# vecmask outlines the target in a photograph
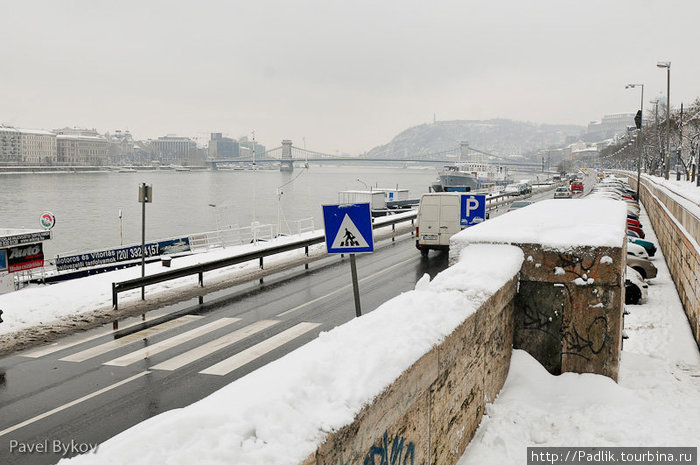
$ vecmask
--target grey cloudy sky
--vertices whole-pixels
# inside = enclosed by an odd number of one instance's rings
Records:
[[[543,123],[586,124],[604,114],[637,111],[640,96],[638,90],[624,90],[626,82],[645,83],[645,105],[666,88],[666,71],[655,68],[658,60],[671,60],[671,101],[674,106],[700,96],[697,22],[700,6],[698,0],[593,0],[331,1],[263,0],[229,1],[0,1],[0,35],[2,55],[0,78],[0,123],[47,129],[66,126],[96,127],[100,132],[128,129],[138,138],[153,138],[170,133],[193,136],[220,131],[236,137],[255,131],[257,138],[272,148],[286,137],[317,151],[359,153],[384,143],[409,126],[438,120],[506,118]]]

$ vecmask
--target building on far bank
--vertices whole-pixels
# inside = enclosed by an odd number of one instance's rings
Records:
[[[203,164],[204,160],[199,161],[202,156],[197,148],[196,142],[187,137],[181,137],[171,134],[151,141],[151,148],[153,155],[153,159],[163,164],[188,165],[198,165]]]
[[[220,133],[211,133],[211,137],[208,146],[208,155],[209,159],[217,160],[238,158],[240,156],[239,145],[238,141],[231,138],[225,137]]]
[[[54,129],[57,145],[57,160],[59,164],[75,166],[100,166],[108,164],[109,159],[108,155],[109,151],[107,140],[94,129],[70,128]]]
[[[28,165],[49,165],[53,164],[57,161],[56,142],[56,136],[51,132],[42,130],[7,127],[0,127],[0,163]]]
[[[0,163],[5,164],[20,164],[22,160],[21,147],[21,135],[18,129],[10,127],[0,126]]]

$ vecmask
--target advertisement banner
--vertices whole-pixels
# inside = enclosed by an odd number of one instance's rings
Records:
[[[139,259],[141,258],[141,245],[81,254],[56,258],[56,266],[58,271],[103,265]],[[148,257],[190,251],[189,238],[182,238],[145,244],[145,256]]]
[[[51,232],[47,230],[48,231],[43,231],[10,235],[0,237],[0,247],[6,247],[49,240],[51,237]]]
[[[7,260],[8,270],[10,273],[27,270],[44,266],[43,244],[40,243],[23,246],[8,248]]]

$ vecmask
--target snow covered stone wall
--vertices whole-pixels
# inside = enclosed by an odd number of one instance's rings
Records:
[[[304,461],[303,465],[400,463],[405,464],[439,464],[456,463],[479,426],[486,404],[496,398],[507,377],[512,350],[513,312],[518,279],[517,272],[523,259],[521,252],[515,247],[486,245],[467,250],[459,263],[438,275],[429,286],[419,283],[415,292],[438,291],[442,297],[424,303],[419,311],[434,313],[449,299],[451,306],[464,309],[466,318],[438,344],[416,361],[356,415],[351,423],[330,434],[319,448]]]
[[[640,190],[640,196],[664,253],[667,264],[689,322],[696,343],[700,346],[700,205],[667,189],[661,184],[665,180],[644,176]],[[636,189],[636,177],[630,175],[629,182]]]
[[[617,381],[622,341],[622,322],[624,298],[624,271],[626,251],[626,208],[623,202],[603,199],[557,199],[537,203],[467,229],[452,237],[450,248],[450,259],[472,244],[485,243],[513,244],[521,248],[525,257],[521,271],[519,288],[515,303],[514,332],[514,348],[525,349],[553,374],[566,372],[603,374]]]

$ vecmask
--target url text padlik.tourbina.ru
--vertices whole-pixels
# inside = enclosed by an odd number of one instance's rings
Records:
[[[31,454],[58,454],[62,456],[71,456],[79,454],[96,453],[99,445],[98,443],[84,443],[73,440],[66,442],[59,440],[51,440],[47,439],[40,442],[22,442],[15,440],[9,440],[9,450],[10,454],[18,455]]]
[[[527,447],[527,465],[545,464],[574,463],[590,465],[617,463],[622,463],[651,465],[672,463],[697,465],[697,447],[558,447]]]

